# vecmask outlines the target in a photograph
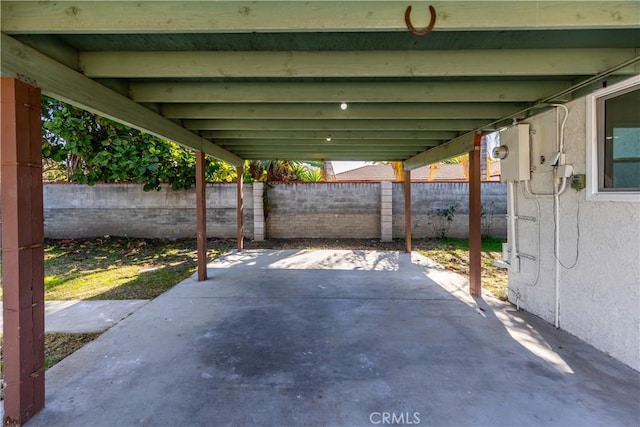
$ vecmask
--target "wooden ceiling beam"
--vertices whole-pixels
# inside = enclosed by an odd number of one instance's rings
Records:
[[[1,71],[3,77],[10,77],[28,80],[32,84],[40,88],[43,93],[102,116],[162,138],[174,141],[179,144],[192,149],[205,152],[217,158],[236,165],[243,165],[243,159],[169,120],[79,73],[2,33],[1,38],[2,54]]]
[[[465,134],[446,143],[432,148],[416,155],[404,161],[403,166],[404,170],[410,170],[436,163],[446,159],[468,153],[474,149],[474,138],[475,132],[473,131]]]
[[[424,139],[447,140],[455,138],[458,134],[457,132],[443,131],[366,131],[363,130],[357,131],[348,130],[346,131],[320,131],[316,130],[306,131],[267,131],[245,130],[224,130],[220,131],[204,131],[200,132],[201,136],[217,140],[227,140],[258,139],[267,141],[272,139],[313,140],[323,140],[328,137],[336,139],[356,141],[364,139],[375,140],[390,140],[407,141]]]
[[[172,119],[290,119],[320,120],[333,119],[337,120],[358,119],[472,119],[494,119],[509,115],[522,109],[527,105],[512,103],[430,103],[374,104],[351,103],[346,110],[342,110],[339,104],[265,104],[254,103],[250,104],[164,104],[161,109],[163,116]]]
[[[439,140],[402,140],[398,141],[392,140],[341,140],[339,139],[328,141],[324,139],[315,140],[291,140],[287,139],[277,140],[265,140],[256,139],[252,140],[215,140],[215,143],[231,150],[242,149],[248,147],[257,147],[271,150],[275,147],[286,147],[307,149],[311,146],[322,146],[326,148],[334,148],[338,149],[356,147],[359,149],[364,149],[368,148],[377,149],[385,148],[393,150],[399,147],[406,148],[426,147],[439,145]]]
[[[6,33],[60,33],[68,34],[91,33],[152,33],[279,32],[301,31],[305,32],[406,31],[404,18],[407,3],[390,1],[343,1],[337,2],[315,1],[304,2],[286,1],[265,2],[225,1],[58,1],[53,2],[31,1],[2,1],[2,31]],[[518,29],[637,28],[640,14],[640,3],[633,1],[514,1],[497,3],[493,1],[436,1],[428,3],[435,7],[437,17],[434,31],[503,30]],[[416,27],[426,27],[429,17],[428,4],[413,4],[412,19]]]
[[[395,157],[390,157],[386,154],[376,154],[370,153],[366,154],[360,153],[334,153],[322,151],[311,151],[311,152],[296,154],[298,153],[283,154],[285,153],[279,153],[275,156],[262,153],[247,152],[242,155],[248,160],[286,160],[309,161],[401,161],[409,156]]]
[[[165,51],[161,52],[115,51],[79,52],[79,66],[83,73],[92,78],[279,78],[305,77],[329,78],[402,77],[477,77],[498,76],[505,79],[516,76],[525,76],[532,80],[537,76],[569,76],[594,75],[636,56],[635,48],[577,48],[571,49],[418,50],[408,51],[242,51]],[[620,73],[634,73],[633,67]]]
[[[296,130],[307,131],[467,131],[477,128],[481,128],[491,120],[464,119],[414,120],[301,120],[284,119],[264,120],[232,119],[208,119],[206,120],[184,120],[183,124],[187,129],[204,131],[209,130],[243,130],[266,131],[292,131]]]
[[[448,82],[267,82],[243,82],[207,83],[184,82],[132,83],[130,87],[131,98],[136,102],[181,103],[193,102],[198,103],[256,103],[260,102],[275,103],[328,103],[355,102],[378,103],[403,102],[528,102],[540,99],[570,87],[571,81],[470,81]]]
[[[331,154],[356,154],[361,156],[374,155],[381,155],[391,159],[396,158],[405,158],[421,152],[420,148],[410,149],[382,150],[344,149],[337,150],[332,148],[318,147],[317,148],[307,149],[291,149],[267,150],[255,149],[237,150],[244,158],[247,158],[246,153],[258,153],[265,159],[269,158],[271,159],[286,155],[303,155],[307,153],[321,152],[330,153],[330,154],[325,154],[325,157],[330,158]]]

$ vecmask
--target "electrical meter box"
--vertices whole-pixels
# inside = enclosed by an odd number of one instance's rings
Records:
[[[494,149],[494,157],[500,158],[501,176],[501,182],[520,181],[527,181],[531,179],[530,162],[530,155],[529,124],[518,124],[505,130],[500,133],[500,146]]]

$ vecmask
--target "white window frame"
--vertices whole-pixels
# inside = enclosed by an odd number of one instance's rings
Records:
[[[640,74],[631,78],[594,92],[586,97],[586,158],[587,162],[586,166],[586,180],[587,200],[596,201],[612,201],[633,202],[640,203],[640,191],[599,191],[599,168],[598,131],[597,103],[598,99],[619,91],[634,88],[640,88]]]

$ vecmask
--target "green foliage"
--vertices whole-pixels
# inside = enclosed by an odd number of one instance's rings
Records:
[[[445,238],[450,228],[460,203],[455,202],[455,203],[444,208],[440,208],[436,210],[434,214],[430,214],[430,223],[432,227],[435,234],[440,238]]]
[[[306,182],[319,182],[323,180],[323,178],[321,170],[316,168],[312,168],[304,164],[300,164],[296,166],[295,170],[298,180]]]
[[[175,190],[189,189],[195,184],[195,153],[172,142],[161,139],[48,97],[43,97],[42,102],[44,179],[48,181],[59,181],[74,182],[91,185],[102,182],[133,182],[143,184],[145,191],[159,190],[164,182]],[[290,161],[250,161],[245,166],[244,181],[321,181],[322,173],[313,167],[323,166],[319,161],[314,164]],[[208,157],[206,169],[206,180],[210,182],[231,182],[237,179],[236,167]]]
[[[445,208],[441,208],[436,210],[436,214],[444,219],[449,223],[452,222],[455,215],[458,207],[459,207],[459,203],[455,203]]]
[[[195,152],[182,148],[172,142],[161,139],[47,97],[43,97],[42,103],[43,137],[42,147],[45,166],[45,179],[63,180],[91,185],[101,182],[134,182],[144,184],[144,191],[159,190],[162,183],[168,183],[173,190],[189,189],[195,182]],[[231,182],[236,176],[235,168],[223,162],[209,159],[206,171],[207,180]]]
[[[467,155],[465,154],[466,155],[462,155],[442,160],[440,163],[445,164],[458,164],[462,163],[462,157]]]
[[[310,182],[322,181],[322,173],[319,168],[323,167],[323,162],[310,162],[288,161],[276,160],[274,161],[247,161],[245,165],[246,176],[245,181],[287,182],[297,181]]]
[[[481,215],[482,237],[485,238],[490,237],[493,231],[494,219],[494,208],[493,210],[494,201],[487,203],[483,203],[481,206]]]

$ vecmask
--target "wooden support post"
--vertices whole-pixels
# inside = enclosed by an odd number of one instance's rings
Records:
[[[404,191],[405,207],[405,238],[406,252],[411,254],[412,250],[412,222],[411,199],[411,171],[405,171]]]
[[[44,238],[40,109],[41,97],[40,89],[11,78],[1,78],[0,135],[0,173],[2,213],[2,282],[4,290],[3,302],[4,378],[4,425],[22,425],[44,407]]]
[[[198,272],[198,280],[203,281],[207,279],[207,243],[206,220],[206,180],[205,176],[206,164],[205,152],[196,152],[196,201],[197,223],[197,250]]]
[[[244,239],[243,228],[243,214],[244,210],[243,195],[243,167],[241,166],[236,167],[238,180],[237,181],[237,249],[239,252],[243,250],[243,243]]]
[[[469,290],[471,295],[476,296],[481,296],[481,210],[481,185],[480,162],[480,153],[482,133],[477,131],[474,138],[474,148],[469,154],[469,255]]]

